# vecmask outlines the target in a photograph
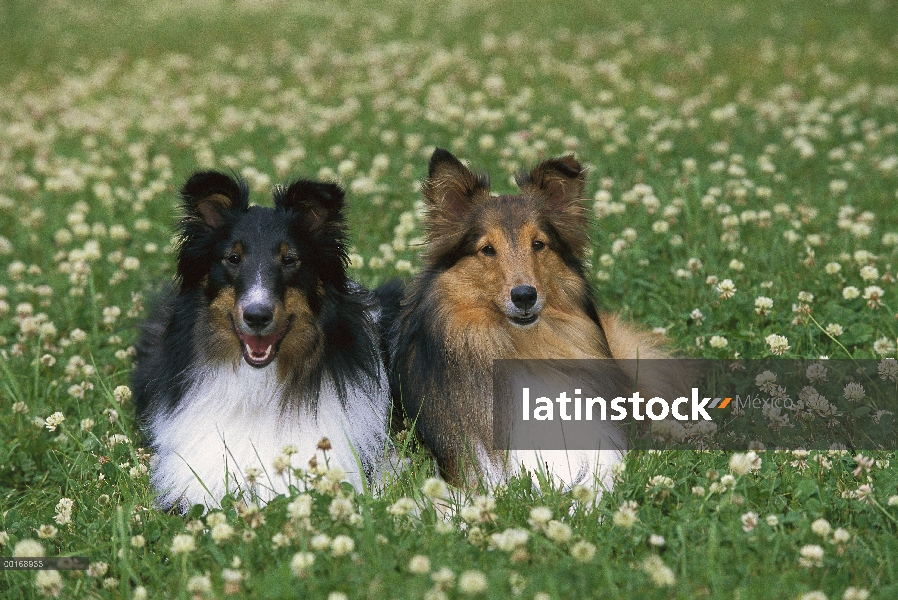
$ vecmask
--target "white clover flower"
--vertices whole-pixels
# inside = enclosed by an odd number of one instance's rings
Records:
[[[846,180],[837,179],[830,181],[829,186],[830,191],[835,195],[840,194],[847,190],[848,185]]]
[[[66,419],[62,412],[57,411],[45,419],[45,427],[51,432],[56,430],[59,425]]]
[[[455,576],[451,569],[443,567],[431,574],[431,578],[439,589],[447,589],[451,587],[455,580]]]
[[[884,356],[895,353],[895,346],[893,342],[888,338],[883,337],[876,340],[873,345],[873,352],[880,356]]]
[[[849,542],[851,538],[851,534],[847,530],[843,528],[837,528],[833,533],[833,542],[840,544],[845,544]]]
[[[533,525],[539,527],[546,525],[552,518],[552,512],[550,508],[542,506],[531,508],[529,522]]]
[[[428,478],[423,484],[421,489],[424,494],[430,498],[435,499],[445,498],[448,493],[448,488],[445,482],[439,478]]]
[[[716,335],[711,337],[709,341],[710,346],[716,349],[720,349],[724,348],[728,346],[728,340],[724,337]]]
[[[664,537],[658,534],[653,534],[649,537],[648,541],[651,546],[658,548],[665,547],[666,541]]]
[[[195,538],[189,534],[179,534],[173,537],[171,548],[172,554],[188,554],[194,551],[196,547]]]
[[[841,270],[841,264],[837,262],[828,262],[824,267],[824,272],[829,275],[833,275],[838,274]]]
[[[739,476],[746,475],[749,471],[760,469],[761,459],[753,450],[746,453],[734,453],[729,462],[729,468],[732,473]]]
[[[421,555],[415,555],[410,560],[408,566],[409,573],[420,575],[429,573],[431,569],[431,561],[427,556]]]
[[[548,538],[557,543],[562,544],[569,542],[573,533],[572,528],[566,524],[556,520],[552,520],[546,525],[545,534]]]
[[[850,382],[843,387],[843,397],[850,402],[859,402],[865,395],[865,391],[862,385],[856,382]]]
[[[617,510],[613,516],[613,523],[617,526],[628,529],[634,526],[638,520],[635,503],[626,503]]]
[[[518,528],[510,528],[500,533],[495,533],[490,536],[490,541],[493,547],[506,552],[511,552],[525,545],[529,537],[529,531]]]
[[[775,515],[771,514],[766,517],[765,520],[768,526],[772,527],[776,527],[779,523],[779,518]]]
[[[865,265],[860,270],[860,274],[861,278],[865,281],[871,281],[875,280],[879,277],[879,273],[877,268],[871,265]]]
[[[878,286],[866,286],[863,293],[863,298],[867,301],[868,307],[875,308],[882,305],[881,299],[884,294],[884,290]]]
[[[764,296],[760,296],[755,299],[754,305],[756,313],[763,316],[769,313],[773,306],[773,301],[771,298]]]
[[[825,332],[829,335],[833,337],[838,337],[844,333],[844,328],[840,324],[830,323],[825,328]]]
[[[45,556],[45,551],[43,545],[34,539],[26,538],[16,543],[13,549],[12,556],[18,558],[33,558]]]
[[[195,575],[188,580],[187,587],[188,591],[192,593],[196,596],[204,595],[211,591],[212,587],[210,577],[207,575]]]
[[[852,300],[857,298],[860,296],[860,292],[858,288],[854,286],[848,286],[842,289],[842,294],[844,299],[848,300]]]
[[[824,551],[820,545],[805,545],[800,549],[799,564],[804,567],[808,568],[819,567],[823,565]]]
[[[745,532],[749,532],[753,530],[757,525],[759,521],[759,515],[756,513],[751,511],[746,513],[741,516],[742,527]]]
[[[851,586],[844,591],[842,596],[842,600],[868,600],[870,593],[867,589],[863,588],[858,588]]]
[[[43,595],[56,598],[61,594],[64,584],[60,574],[57,570],[39,570],[35,576],[35,585]]]
[[[225,522],[217,522],[212,527],[210,531],[210,536],[216,544],[220,544],[230,539],[234,534],[234,528],[229,524]]]
[[[56,512],[54,519],[58,525],[65,525],[71,523],[71,519],[74,502],[71,498],[62,497],[58,502],[55,508]]]
[[[300,577],[305,575],[315,562],[315,555],[310,552],[297,552],[291,560],[290,566],[291,570],[295,576]]]
[[[770,334],[764,339],[768,345],[771,352],[776,355],[783,355],[791,348],[788,343],[788,339],[786,337],[776,334]]]
[[[716,290],[719,294],[719,298],[724,299],[728,299],[732,298],[735,294],[737,290],[731,279],[725,279],[716,284]]]
[[[663,561],[659,556],[652,554],[643,561],[642,566],[642,570],[646,573],[656,586],[661,587],[671,587],[676,583],[676,579],[674,573]]]
[[[462,572],[458,579],[458,591],[464,595],[476,595],[485,591],[488,586],[488,581],[486,575],[480,571],[472,570]]]
[[[585,563],[591,561],[596,552],[596,546],[591,543],[581,540],[572,545],[570,549],[570,554],[579,562]]]
[[[827,368],[820,362],[813,362],[806,369],[806,376],[810,381],[815,382],[826,381],[827,375]]]
[[[294,520],[298,520],[310,517],[312,513],[312,497],[307,494],[299,494],[287,507],[287,513],[290,518]]]
[[[355,512],[354,505],[350,499],[342,497],[337,497],[332,500],[329,506],[329,513],[333,521],[347,521]]]
[[[775,374],[768,370],[767,370],[756,376],[755,383],[762,391],[769,393],[773,386],[776,382],[777,378]]]
[[[825,538],[831,533],[832,529],[831,524],[825,519],[821,518],[814,521],[811,525],[811,531],[820,537]]]
[[[325,534],[317,534],[311,538],[309,542],[309,547],[313,550],[318,551],[322,551],[330,548],[331,542],[331,537]]]
[[[121,385],[116,387],[113,391],[113,396],[119,404],[123,404],[130,400],[132,396],[132,390],[127,386]]]
[[[572,488],[571,493],[573,499],[581,504],[590,504],[595,500],[596,496],[595,490],[586,486],[578,484]]]
[[[881,379],[884,380],[898,381],[898,360],[891,358],[885,358],[879,362],[877,369]]]
[[[352,552],[355,548],[355,541],[350,537],[346,535],[338,535],[331,541],[331,551],[334,557],[343,556]]]
[[[37,536],[43,540],[51,540],[56,537],[56,534],[60,532],[57,528],[52,525],[41,525],[37,532]]]

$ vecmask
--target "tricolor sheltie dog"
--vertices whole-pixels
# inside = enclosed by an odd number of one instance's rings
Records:
[[[572,156],[547,160],[516,177],[520,194],[491,196],[488,177],[471,172],[451,153],[437,148],[431,158],[423,192],[428,210],[425,223],[427,237],[422,270],[403,291],[392,285],[379,290],[385,304],[392,303],[387,331],[392,387],[427,448],[434,454],[443,477],[466,488],[481,482],[497,484],[525,468],[532,474],[540,473],[564,488],[577,483],[611,487],[610,467],[620,461],[626,444],[622,433],[606,423],[599,425],[597,450],[497,451],[493,448],[492,371],[494,359],[663,358],[652,335],[629,328],[612,315],[599,314],[595,298],[584,276],[584,257],[589,243],[587,210],[583,200],[586,173]]]
[[[263,502],[288,491],[289,480],[284,467],[285,455],[303,468],[324,436],[332,442],[328,466],[343,469],[356,488],[375,475],[386,448],[390,400],[372,314],[378,309],[372,295],[347,279],[342,189],[334,184],[302,180],[274,190],[274,208],[250,206],[247,184],[217,172],[195,173],[181,190],[183,204],[176,284],[143,328],[133,380],[138,417],[155,454],[151,475],[160,506],[184,512],[192,504],[216,505],[226,493],[252,493]]]

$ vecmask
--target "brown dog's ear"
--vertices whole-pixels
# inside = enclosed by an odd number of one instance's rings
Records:
[[[529,174],[522,172],[515,177],[519,186],[523,190],[528,186],[540,190],[553,210],[565,210],[572,204],[581,202],[586,180],[585,171],[573,156],[567,156],[546,160],[537,165]]]
[[[475,174],[468,169],[451,153],[438,147],[430,159],[428,177],[424,182],[422,190],[425,198],[432,212],[444,218],[457,218],[468,212],[477,196],[483,192],[489,192],[489,176]]]
[[[448,151],[437,148],[431,157],[427,179],[423,183],[422,189],[428,208],[425,223],[428,245],[423,257],[426,263],[431,264],[457,252],[469,228],[467,217],[476,204],[489,196],[489,178],[485,175],[476,175],[468,169],[454,156]]]
[[[545,201],[548,208],[548,218],[564,241],[568,244],[577,256],[582,256],[589,242],[587,234],[588,226],[588,212],[583,200],[586,178],[585,170],[573,156],[569,155],[564,157],[549,159],[540,163],[528,173],[522,172],[516,176],[516,182],[525,193],[537,194]]]

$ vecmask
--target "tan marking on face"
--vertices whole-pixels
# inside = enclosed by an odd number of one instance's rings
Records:
[[[242,258],[244,253],[244,249],[242,244],[237,241],[225,255],[221,261],[227,265],[229,264],[228,258],[233,255],[236,255]]]
[[[452,343],[465,347],[490,360],[494,358],[575,358],[601,357],[607,355],[601,331],[584,310],[585,284],[550,246],[550,239],[537,225],[534,219],[525,219],[511,236],[502,223],[504,217],[500,209],[489,215],[485,234],[478,240],[477,253],[461,259],[450,269],[438,277],[436,283],[445,311],[441,316],[447,323],[446,338]],[[509,322],[508,308],[513,305],[510,298],[511,290],[519,285],[530,285],[536,288],[541,311],[535,324],[525,329]],[[496,250],[495,256],[484,255],[480,250],[488,244]],[[533,248],[533,241],[543,242],[544,248],[537,250]]]
[[[198,323],[198,339],[205,340],[205,346],[209,351],[211,359],[226,362],[237,361],[241,360],[241,347],[234,331],[234,324],[232,320],[232,314],[235,304],[235,295],[233,287],[227,287],[222,289],[209,306],[209,318],[211,326],[208,331]]]
[[[321,346],[322,334],[305,295],[294,289],[288,289],[283,306],[283,311],[287,318],[292,318],[290,329],[282,340],[278,354],[278,376],[283,379],[300,372],[306,372],[317,360],[322,350]]]
[[[278,259],[282,260],[286,257],[290,257],[297,258],[296,254],[291,247],[286,243],[282,243],[279,248],[278,253]]]

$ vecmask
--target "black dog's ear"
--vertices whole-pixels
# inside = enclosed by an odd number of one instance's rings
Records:
[[[239,214],[248,210],[249,192],[245,182],[214,171],[196,172],[181,189],[182,208],[185,214],[180,223],[181,239],[178,263],[178,273],[182,283],[182,289],[192,289],[200,285],[202,280],[209,272],[216,259],[216,245],[227,235],[228,227],[221,226],[233,223]]]
[[[181,196],[186,219],[191,225],[199,224],[211,229],[217,228],[226,222],[228,214],[233,214],[248,210],[248,187],[244,181],[234,179],[217,171],[206,171],[193,174],[181,190]]]
[[[299,180],[284,188],[276,188],[274,195],[274,203],[276,208],[295,212],[299,214],[309,229],[313,231],[330,221],[338,221],[342,219],[342,211],[344,204],[344,191],[339,185],[332,183],[307,180]]]
[[[434,218],[457,218],[468,212],[478,198],[489,193],[490,182],[488,175],[477,175],[464,166],[452,153],[437,147],[430,160],[427,179],[423,183],[422,191]]]

